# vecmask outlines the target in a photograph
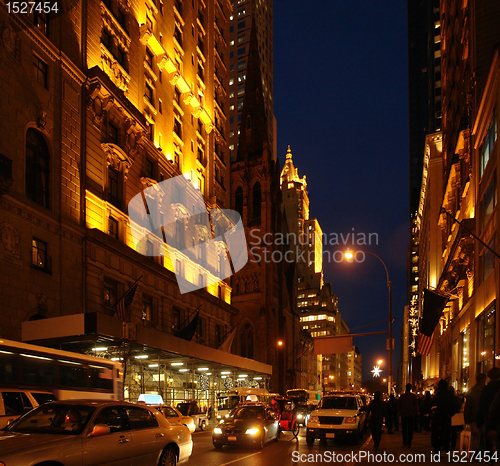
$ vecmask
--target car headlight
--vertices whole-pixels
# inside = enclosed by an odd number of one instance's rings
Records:
[[[229,414],[227,414],[226,413],[225,418],[229,418]]]
[[[302,414],[298,414],[297,417],[297,419],[302,419],[303,417],[303,415]]]
[[[221,415],[217,415],[217,419],[221,419]]]
[[[319,423],[319,417],[317,416],[310,416],[309,421],[310,422],[315,423]]]
[[[218,427],[215,427],[213,431],[214,434],[222,434],[222,429]]]
[[[259,433],[259,429],[257,428],[249,428],[251,429],[247,429],[245,433],[248,435],[255,435]]]
[[[347,417],[345,418],[344,419],[344,423],[356,423],[356,417]]]

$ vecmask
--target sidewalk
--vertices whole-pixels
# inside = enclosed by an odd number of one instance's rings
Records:
[[[465,459],[465,454],[456,453],[455,460],[453,460],[453,452],[450,453],[450,458],[443,454],[437,456],[433,451],[430,438],[431,434],[428,432],[419,433],[414,431],[411,448],[403,447],[401,431],[396,431],[392,434],[388,434],[386,428],[384,432],[378,450],[374,450],[373,442],[370,434],[361,448],[364,452],[365,457],[361,458],[361,461],[366,464],[393,463],[410,463],[428,465],[439,463],[447,463],[468,462],[470,461]]]

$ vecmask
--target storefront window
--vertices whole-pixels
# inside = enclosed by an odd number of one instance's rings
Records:
[[[492,306],[486,310],[478,317],[477,360],[477,368],[476,373],[486,373],[494,366],[495,350],[495,308]]]
[[[469,388],[469,374],[470,340],[470,327],[468,327],[461,333],[461,374],[460,378],[461,382],[459,389],[462,393],[466,392]]]

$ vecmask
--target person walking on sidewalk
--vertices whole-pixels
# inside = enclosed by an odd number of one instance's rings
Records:
[[[492,452],[493,450],[494,442],[492,437],[489,433],[490,430],[494,431],[493,425],[488,422],[490,407],[498,391],[500,391],[500,367],[494,367],[488,371],[488,377],[491,379],[481,392],[477,417],[477,426],[482,429],[485,442],[485,450]]]
[[[470,424],[471,428],[471,440],[470,451],[484,451],[484,439],[481,430],[477,425],[479,405],[481,394],[485,386],[486,376],[483,372],[476,375],[476,383],[470,390],[466,397],[464,412],[464,420],[465,424]]]
[[[416,395],[411,392],[412,387],[411,383],[406,383],[406,391],[400,397],[398,401],[398,407],[401,417],[401,421],[403,437],[403,445],[410,449],[413,437],[415,419],[418,414],[418,401]]]
[[[386,414],[385,404],[382,400],[380,391],[376,391],[373,400],[369,404],[367,408],[367,417],[368,415],[370,429],[374,444],[374,450],[378,450],[381,439],[383,422]]]
[[[394,419],[397,415],[397,403],[393,393],[386,402],[386,407],[385,424],[387,428],[387,434],[393,434],[393,425]],[[396,425],[395,427],[397,427],[397,423]]]
[[[448,384],[446,380],[442,379],[438,382],[438,387],[432,401],[431,439],[431,443],[435,453],[442,451],[450,452],[451,420],[452,416],[457,412],[455,407],[453,395],[448,388]]]

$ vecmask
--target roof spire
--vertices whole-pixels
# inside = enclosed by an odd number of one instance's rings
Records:
[[[288,145],[288,148],[286,156],[287,159],[291,159],[292,157],[292,155],[290,145]]]

